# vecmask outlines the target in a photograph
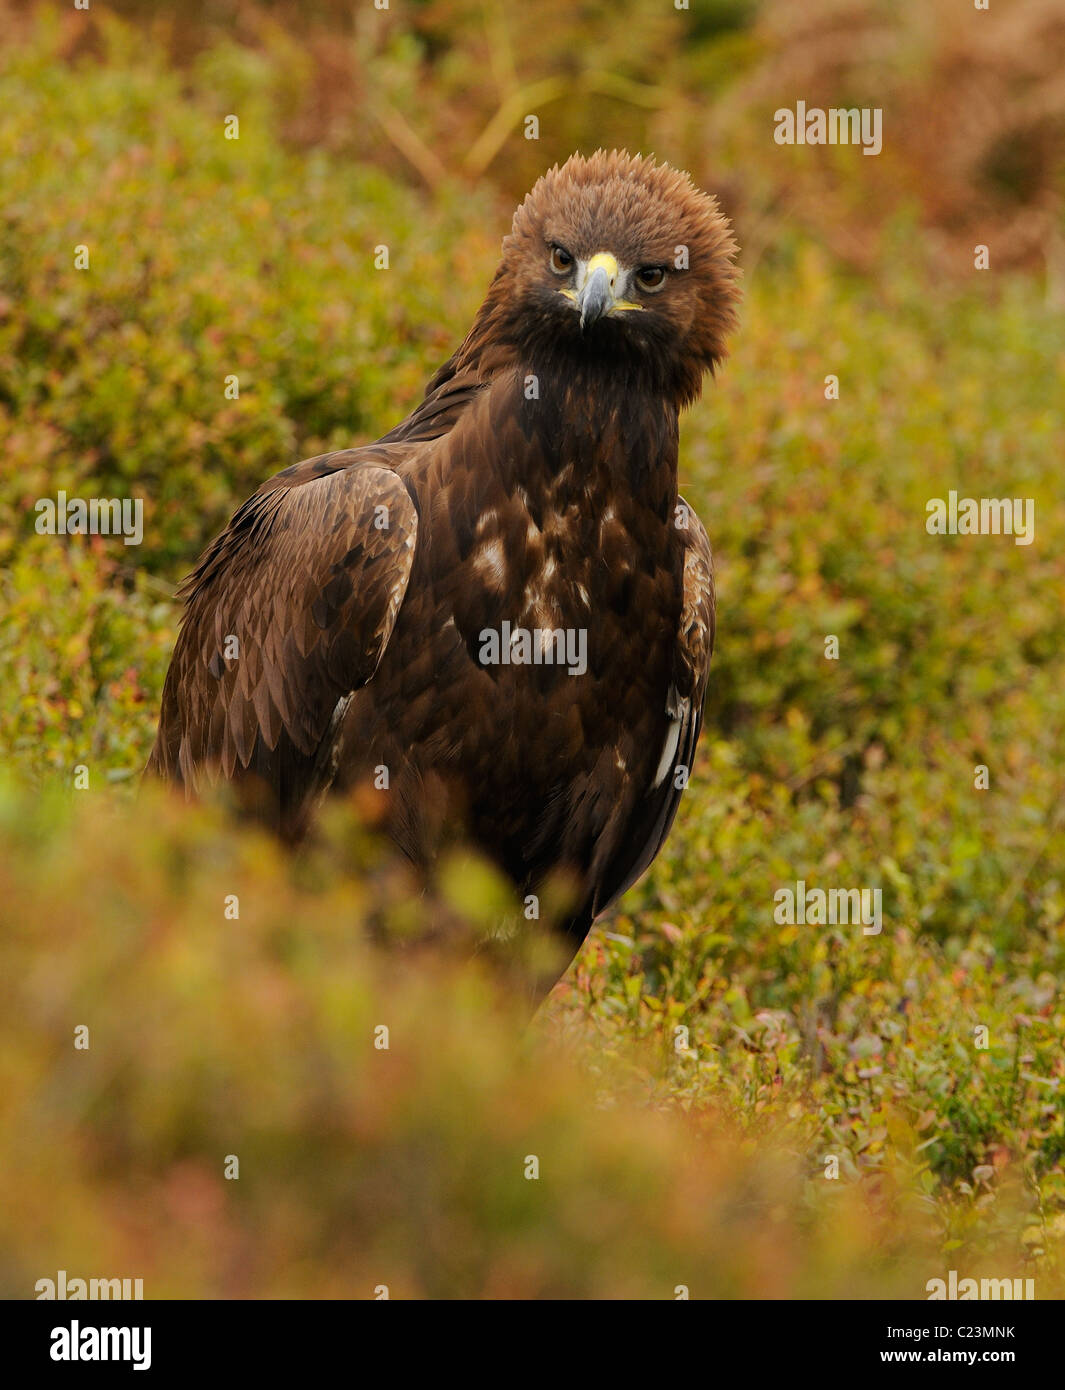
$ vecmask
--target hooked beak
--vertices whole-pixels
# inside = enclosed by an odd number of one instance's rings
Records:
[[[576,300],[581,313],[580,323],[582,332],[599,319],[609,313],[615,302],[614,290],[617,279],[618,267],[615,258],[606,253],[599,253],[589,261],[585,280]]]
[[[616,297],[620,273],[618,263],[614,256],[605,252],[599,252],[590,258],[585,269],[585,278],[575,297],[580,313],[580,325],[583,332],[600,319],[624,310],[639,309],[643,306]]]

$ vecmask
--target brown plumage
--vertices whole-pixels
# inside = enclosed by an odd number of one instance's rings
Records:
[[[734,242],[714,200],[694,189],[687,176],[646,158],[600,152],[549,170],[519,207],[488,294],[463,345],[434,376],[414,413],[376,443],[301,462],[265,482],[237,513],[185,583],[186,615],[164,690],[159,732],[149,767],[192,790],[205,775],[237,779],[258,789],[261,808],[288,838],[299,838],[321,793],[388,780],[383,819],[393,839],[416,863],[430,862],[444,834],[457,826],[504,868],[524,895],[561,869],[579,885],[565,930],[574,950],[595,918],[646,869],[670,828],[698,737],[714,632],[711,550],[701,523],[677,495],[679,415],[724,355],[738,297]],[[504,661],[530,654],[515,630],[569,633],[569,663]],[[559,657],[553,638],[540,655]]]

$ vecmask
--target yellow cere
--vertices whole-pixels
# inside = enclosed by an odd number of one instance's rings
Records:
[[[619,273],[619,267],[616,259],[612,254],[605,252],[598,252],[590,258],[587,264],[587,276],[591,276],[596,270],[601,268],[606,271],[610,284],[612,293]],[[615,298],[612,303],[607,316],[616,312],[632,310],[643,310],[644,305],[634,302]]]
[[[619,269],[616,258],[611,254],[604,252],[598,252],[590,259],[587,265],[587,275],[591,276],[595,270],[601,268],[605,270],[612,288],[616,280]]]

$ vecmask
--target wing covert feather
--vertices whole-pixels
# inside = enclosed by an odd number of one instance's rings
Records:
[[[412,569],[418,522],[415,507],[400,477],[388,466],[388,450],[372,447],[308,460],[269,480],[241,507],[181,589],[188,604],[164,691],[159,735],[150,766],[193,787],[205,767],[230,778],[249,768],[258,753],[273,753],[285,736],[295,754],[313,760],[328,729],[338,702],[372,678],[393,630]]]

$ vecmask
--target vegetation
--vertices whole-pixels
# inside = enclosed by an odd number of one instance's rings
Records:
[[[417,922],[484,925],[504,892],[484,865],[450,865],[434,899],[416,900],[337,807],[312,855],[293,864],[217,806],[191,810],[137,789],[178,618],[172,588],[232,509],[260,480],[300,457],[376,436],[401,417],[467,325],[490,277],[510,194],[462,167],[466,121],[440,142],[431,192],[318,131],[294,139],[310,82],[280,26],[254,46],[199,35],[179,61],[139,30],[100,16],[87,32],[44,10],[0,58],[0,585],[0,749],[0,1070],[0,1293],[21,1297],[54,1272],[144,1277],[147,1296],[486,1296],[789,1297],[923,1297],[926,1280],[946,1273],[1035,1276],[1038,1298],[1065,1294],[1065,821],[1061,751],[1065,744],[1065,523],[1060,504],[1065,323],[1050,277],[1022,270],[932,273],[922,184],[882,222],[872,265],[843,264],[833,237],[802,220],[748,236],[747,295],[732,358],[683,426],[682,487],[708,525],[718,564],[718,642],[699,764],[666,852],[592,937],[527,1034],[490,972],[419,946]],[[58,492],[145,499],[144,543],[35,534],[35,503]],[[926,504],[959,495],[1034,498],[1035,540],[928,534]],[[777,921],[775,893],[797,884],[882,890],[883,931]],[[677,52],[681,67],[759,44],[740,18]],[[423,7],[416,55],[444,108],[449,72],[426,29],[447,7]],[[378,955],[359,928],[384,921],[401,946]],[[616,127],[598,108],[598,124],[563,136],[593,146]],[[753,189],[780,152],[767,135]]]

